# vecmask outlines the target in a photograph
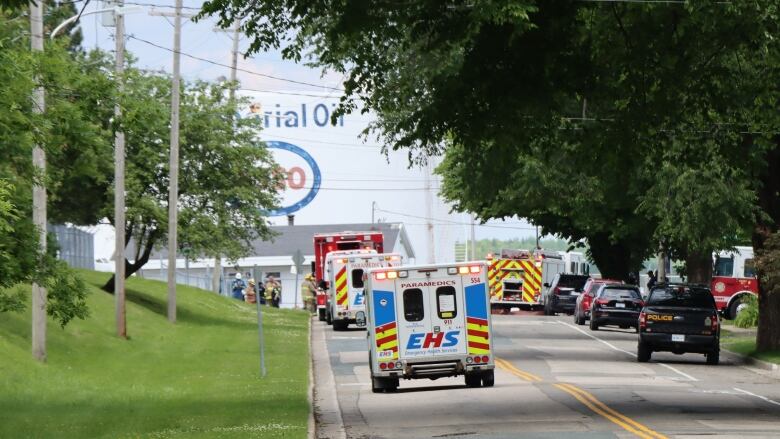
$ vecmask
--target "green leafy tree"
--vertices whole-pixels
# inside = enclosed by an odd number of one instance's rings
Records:
[[[198,81],[182,85],[180,130],[179,233],[180,241],[193,255],[224,254],[231,258],[237,258],[248,253],[252,239],[272,237],[268,221],[262,212],[276,207],[279,179],[272,157],[264,145],[256,140],[259,124],[256,119],[236,119],[235,103],[230,101],[229,90],[234,85],[226,82],[215,84]],[[154,248],[164,245],[167,237],[169,164],[170,79],[167,75],[145,72],[132,68],[127,71],[122,99],[123,115],[121,123],[127,138],[127,222],[125,226],[127,242],[134,242],[135,253],[126,260],[126,275],[130,276],[146,264]],[[106,291],[113,292],[114,277],[103,287]],[[111,219],[112,211],[107,204],[104,214]]]
[[[31,160],[33,144],[41,144],[51,158],[58,159],[63,148],[77,151],[94,147],[98,137],[74,131],[94,132],[88,116],[72,103],[73,92],[60,86],[81,74],[66,50],[56,44],[49,47],[45,56],[34,56],[29,49],[29,41],[24,38],[24,22],[0,13],[0,80],[4,85],[0,90],[0,99],[4,104],[4,110],[0,112],[0,189],[0,305],[0,311],[19,311],[25,307],[25,294],[16,285],[35,282],[49,289],[47,313],[63,326],[74,318],[85,318],[87,314],[84,285],[63,262],[55,259],[56,245],[50,237],[46,254],[41,254],[39,247],[40,234],[32,222],[32,186],[35,181],[52,188],[56,183],[56,175],[49,173],[41,176],[34,171]],[[41,115],[33,115],[31,97],[34,86],[33,79],[38,74],[46,90],[49,111]],[[62,139],[80,137],[83,141],[65,144]],[[59,170],[66,173],[71,163],[61,162]]]
[[[477,212],[484,219],[519,214],[566,238],[588,238],[591,255],[606,275],[619,275],[635,268],[660,244],[686,261],[692,279],[707,280],[711,250],[730,246],[743,229],[753,228],[753,245],[758,253],[780,224],[778,121],[778,9],[775,1],[667,3],[536,1],[417,2],[404,4],[389,2],[349,2],[213,0],[204,4],[204,14],[219,14],[223,27],[246,15],[244,31],[254,39],[249,51],[280,47],[288,58],[301,59],[310,52],[318,65],[347,73],[341,111],[374,110],[380,118],[374,127],[393,148],[408,148],[413,161],[446,149],[444,193],[461,208]],[[761,287],[760,304],[759,349],[780,348],[780,300]]]

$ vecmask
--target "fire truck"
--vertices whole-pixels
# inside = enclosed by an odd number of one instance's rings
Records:
[[[753,248],[737,246],[734,251],[722,251],[714,255],[715,260],[711,285],[711,291],[714,297],[718,309],[726,319],[733,319],[746,305],[743,300],[749,295],[758,296],[758,283],[753,263]]]
[[[377,231],[363,232],[358,232],[344,231],[344,232],[321,234],[315,234],[313,238],[315,260],[313,261],[311,270],[315,277],[318,287],[317,298],[316,296],[319,320],[323,321],[326,320],[326,313],[329,306],[328,299],[328,283],[324,276],[325,272],[324,267],[326,257],[331,251],[348,250],[369,249],[374,250],[378,253],[383,253],[383,234]]]
[[[488,272],[491,308],[508,311],[513,307],[524,309],[534,308],[543,305],[542,301],[544,285],[551,283],[556,274],[565,272],[565,264],[560,254],[542,250],[538,250],[534,253],[526,250],[511,250],[503,249],[498,259],[491,259],[491,255],[488,256],[489,267]]]
[[[468,387],[493,387],[495,360],[493,354],[493,340],[488,290],[486,286],[487,266],[484,261],[371,269],[366,275],[366,312],[359,312],[358,318],[367,322],[369,361],[373,393],[397,391],[400,379],[436,379],[444,377],[463,376]]]
[[[365,310],[364,289],[364,272],[371,268],[392,267],[401,266],[402,260],[401,255],[396,253],[388,254],[379,254],[374,250],[364,250],[331,251],[326,258],[326,276],[329,285],[326,318],[327,323],[332,324],[335,331],[343,331],[352,323],[362,326],[361,322],[356,319],[357,313]]]

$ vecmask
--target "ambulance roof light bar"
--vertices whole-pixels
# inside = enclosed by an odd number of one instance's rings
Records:
[[[451,275],[455,274],[459,274],[463,275],[471,273],[480,273],[481,267],[477,265],[472,266],[466,266],[452,267],[448,267],[447,273]]]
[[[404,278],[408,277],[408,271],[404,270],[400,271],[382,271],[374,273],[377,280],[390,280],[398,278]]]

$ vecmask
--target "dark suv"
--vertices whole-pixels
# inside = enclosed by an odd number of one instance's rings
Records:
[[[545,315],[554,315],[559,312],[563,312],[570,315],[574,312],[577,296],[582,293],[583,288],[590,276],[583,275],[563,274],[559,273],[554,278],[551,284],[545,284],[547,291],[544,300],[544,311]]]
[[[677,354],[688,353],[698,353],[705,354],[707,363],[714,365],[719,363],[719,343],[720,327],[716,305],[709,288],[703,285],[681,284],[660,284],[653,287],[639,316],[639,325],[638,362],[648,362],[653,351],[665,351]]]
[[[638,320],[639,314],[644,305],[639,288],[637,286],[621,284],[608,284],[600,287],[596,294],[591,306],[590,319],[590,330],[598,330],[599,326],[608,325],[616,325],[624,329],[629,327],[638,328]]]

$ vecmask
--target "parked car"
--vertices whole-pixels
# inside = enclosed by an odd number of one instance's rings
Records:
[[[672,352],[676,354],[691,353],[705,354],[707,363],[713,365],[719,363],[719,349],[720,323],[715,301],[708,287],[702,285],[682,284],[659,284],[652,289],[646,303],[639,316],[639,338],[637,356],[639,362],[648,362],[653,352],[662,351]]]
[[[605,279],[591,279],[588,280],[583,288],[583,292],[577,297],[574,312],[574,322],[579,325],[584,325],[586,320],[590,318],[591,303],[594,296],[600,286],[608,284],[622,284],[623,282],[619,280]]]
[[[547,288],[547,292],[544,298],[544,311],[545,315],[555,315],[559,312],[563,312],[570,315],[573,314],[577,298],[581,293],[590,276],[558,273],[554,278],[552,283],[543,285]]]
[[[631,285],[617,284],[606,284],[601,286],[596,294],[591,306],[590,329],[596,331],[601,326],[612,325],[616,325],[622,328],[634,327],[638,332],[638,322],[639,314],[644,305],[639,287]]]

